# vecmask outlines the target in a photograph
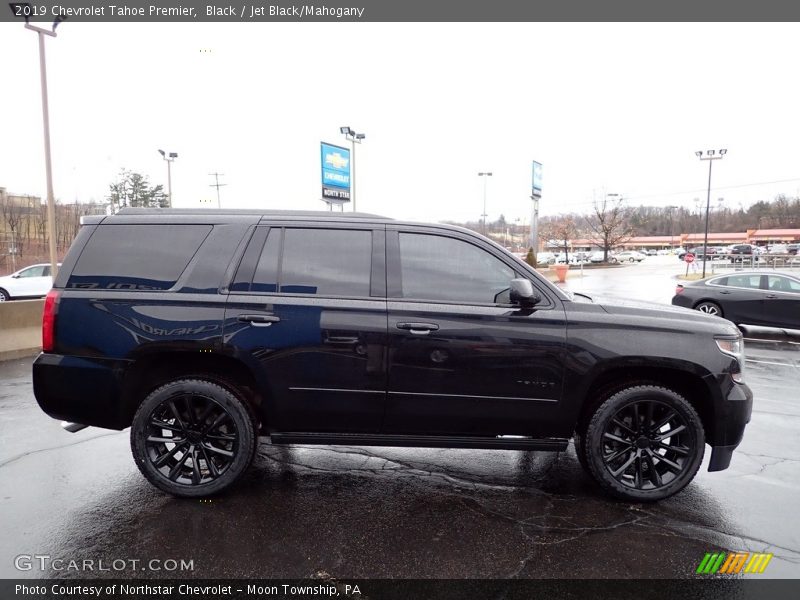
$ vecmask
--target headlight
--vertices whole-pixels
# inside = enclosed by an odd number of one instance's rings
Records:
[[[734,381],[740,384],[743,380],[743,374],[745,361],[744,356],[744,345],[742,337],[736,338],[715,338],[715,341],[720,351],[725,354],[734,357],[737,361],[739,368],[739,372],[730,374]]]

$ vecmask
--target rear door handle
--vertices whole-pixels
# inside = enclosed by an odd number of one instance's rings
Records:
[[[726,294],[731,294],[731,291],[727,290],[720,290],[718,293],[728,295]]]
[[[272,325],[272,323],[276,323],[280,321],[279,317],[273,315],[251,314],[242,314],[237,317],[237,320],[241,322],[246,322],[257,327],[268,327]]]
[[[417,335],[428,335],[431,331],[435,331],[439,329],[439,324],[422,322],[398,322],[395,326],[399,329],[407,330],[411,333]]]
[[[770,299],[774,299],[778,298],[778,295],[774,294],[769,294],[765,296],[765,298]]]

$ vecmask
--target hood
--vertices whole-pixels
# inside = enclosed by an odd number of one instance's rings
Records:
[[[676,306],[644,301],[631,300],[613,297],[592,296],[593,302],[598,305],[608,314],[628,317],[666,320],[684,323],[688,327],[693,327],[713,330],[715,334],[734,335],[742,335],[734,323],[722,318],[687,308]]]

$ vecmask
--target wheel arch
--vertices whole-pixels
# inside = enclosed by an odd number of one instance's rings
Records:
[[[607,399],[624,388],[645,385],[652,385],[668,388],[683,396],[697,412],[701,420],[707,440],[715,438],[715,404],[712,390],[700,374],[676,367],[648,366],[618,366],[602,372],[589,384],[585,398],[579,412],[575,430],[580,434],[584,433],[595,410]]]
[[[122,383],[121,418],[125,426],[130,425],[136,410],[149,393],[168,382],[180,378],[195,378],[208,380],[227,389],[248,403],[262,427],[265,422],[265,403],[262,391],[250,369],[242,362],[232,357],[215,353],[166,351],[149,353],[137,358],[131,367],[126,370]]]

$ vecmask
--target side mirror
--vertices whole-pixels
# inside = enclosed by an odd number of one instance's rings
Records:
[[[510,299],[511,303],[523,306],[533,306],[541,302],[541,297],[535,291],[530,280],[521,278],[511,280],[510,291]]]

